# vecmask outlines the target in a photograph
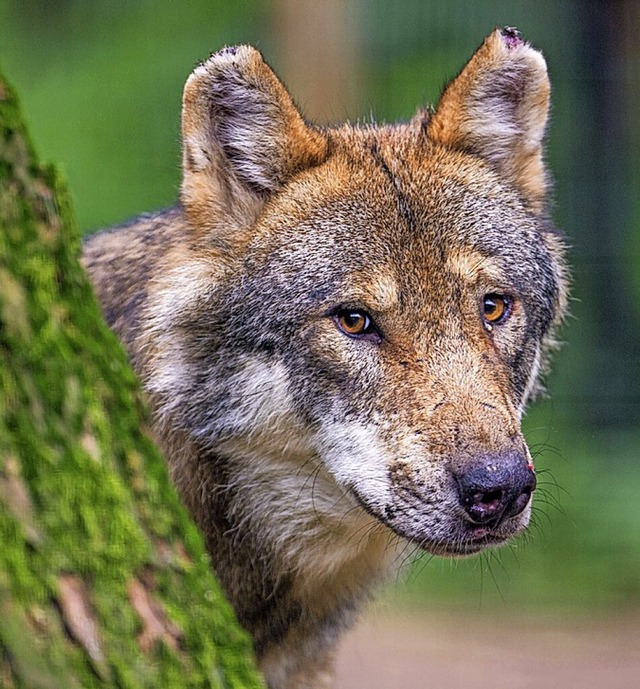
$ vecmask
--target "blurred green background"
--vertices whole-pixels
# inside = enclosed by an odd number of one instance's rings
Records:
[[[182,85],[195,63],[223,45],[244,42],[256,44],[288,85],[304,111],[315,121],[408,119],[418,106],[436,101],[443,83],[457,72],[486,35],[497,25],[517,26],[547,56],[553,87],[553,106],[548,143],[548,160],[556,181],[554,218],[569,238],[574,276],[572,315],[563,332],[564,345],[548,378],[549,398],[531,407],[524,424],[541,474],[534,524],[529,536],[497,555],[457,563],[424,557],[403,569],[405,581],[393,595],[395,601],[428,607],[461,606],[552,611],[556,615],[640,609],[640,321],[640,119],[636,116],[640,95],[640,14],[637,1],[514,1],[342,0],[244,2],[121,0],[1,0],[0,5],[0,64],[19,92],[40,156],[58,164],[68,178],[81,230],[87,232],[175,202],[179,183],[179,113]]]

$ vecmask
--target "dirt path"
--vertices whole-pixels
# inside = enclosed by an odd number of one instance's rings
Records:
[[[640,689],[640,615],[616,619],[531,620],[508,617],[491,618],[487,615],[469,616],[398,617],[373,613],[344,639],[339,656],[336,689]]]

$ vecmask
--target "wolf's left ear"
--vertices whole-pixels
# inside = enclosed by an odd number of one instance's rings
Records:
[[[427,132],[431,139],[450,148],[472,152],[487,160],[501,175],[514,185],[530,208],[536,213],[543,209],[547,182],[543,161],[543,139],[548,116],[550,87],[545,61],[542,55],[521,39],[516,29],[504,28],[491,33],[461,72],[445,89],[435,112],[428,123]]]
[[[182,114],[183,172],[181,201],[197,239],[206,238],[219,247],[236,248],[247,238],[243,232],[252,225],[268,198],[279,190],[294,174],[323,161],[327,153],[327,139],[322,133],[306,124],[286,90],[257,50],[249,46],[237,46],[219,51],[195,69],[185,85]]]

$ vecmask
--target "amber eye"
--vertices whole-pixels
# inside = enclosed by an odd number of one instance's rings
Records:
[[[509,298],[503,295],[491,293],[484,296],[483,301],[483,316],[486,323],[491,324],[497,324],[503,321],[508,316],[511,305]]]
[[[334,320],[341,331],[345,334],[351,337],[361,337],[369,335],[375,335],[376,331],[371,318],[365,311],[354,309],[341,309],[335,313]]]

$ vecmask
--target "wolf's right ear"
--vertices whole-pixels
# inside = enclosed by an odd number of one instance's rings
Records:
[[[199,239],[209,239],[221,248],[234,246],[244,241],[243,231],[252,225],[269,196],[278,191],[296,172],[321,163],[327,155],[327,141],[324,135],[306,124],[286,90],[257,50],[249,46],[237,46],[219,51],[195,69],[184,88],[182,116],[183,174],[181,193],[182,205]]]

